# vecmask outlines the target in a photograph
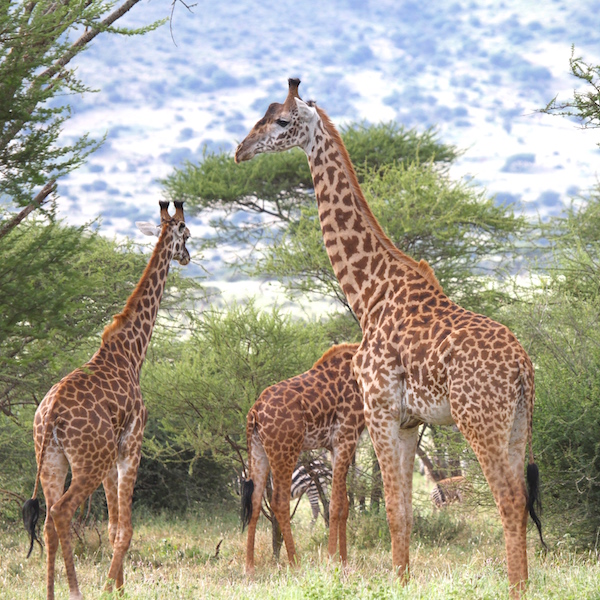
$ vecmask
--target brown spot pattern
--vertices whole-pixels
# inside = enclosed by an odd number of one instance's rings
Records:
[[[519,598],[528,576],[526,547],[527,499],[523,470],[527,444],[530,448],[529,462],[534,462],[531,447],[531,424],[534,398],[533,367],[527,354],[508,328],[483,316],[466,311],[446,297],[430,266],[423,260],[417,262],[397,249],[384,233],[365,200],[341,137],[324,111],[301,100],[290,93],[283,107],[255,126],[236,151],[236,160],[246,160],[263,151],[276,152],[299,146],[305,150],[312,173],[325,247],[347,300],[362,325],[363,341],[355,356],[355,372],[364,396],[366,422],[382,469],[394,567],[403,579],[409,572],[408,544],[412,525],[411,485],[418,424],[425,422],[443,424],[456,423],[475,452],[492,491],[503,522],[511,595]],[[272,136],[273,123],[283,114],[296,128],[296,134],[284,138]]]
[[[140,389],[139,377],[161,299],[170,262],[174,258],[184,264],[189,263],[189,254],[184,244],[190,234],[183,220],[183,211],[179,208],[172,219],[165,208],[161,213],[163,222],[161,234],[147,266],[123,310],[104,331],[100,348],[86,364],[66,376],[47,393],[36,411],[34,419],[34,438],[38,470],[33,497],[37,494],[38,478],[43,488],[46,504],[44,535],[47,551],[47,599],[54,599],[55,562],[59,541],[62,549],[71,598],[81,598],[76,576],[70,538],[71,520],[75,511],[102,482],[106,494],[109,517],[109,539],[114,550],[105,591],[123,588],[123,561],[132,536],[131,501],[141,454],[142,437],[147,416]],[[70,466],[72,476],[69,488],[65,491],[65,481]]]
[[[248,413],[247,430],[249,477],[254,483],[252,499],[253,510],[248,529],[246,561],[246,572],[251,575],[254,570],[254,545],[256,526],[260,515],[261,503],[269,472],[273,475],[273,494],[271,505],[282,531],[290,564],[296,564],[296,554],[290,523],[290,493],[292,474],[302,450],[325,448],[332,452],[333,479],[329,512],[329,540],[328,549],[331,557],[335,554],[339,543],[340,559],[345,563],[347,558],[346,537],[346,523],[348,515],[348,502],[346,486],[346,477],[359,437],[365,426],[362,397],[353,373],[352,360],[359,344],[342,344],[331,348],[307,372],[269,387],[261,395]]]

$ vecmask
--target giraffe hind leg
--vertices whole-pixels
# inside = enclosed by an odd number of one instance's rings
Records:
[[[518,599],[525,590],[528,574],[526,545],[527,499],[523,469],[525,457],[525,439],[520,422],[516,420],[508,442],[504,447],[499,447],[497,441],[488,441],[483,433],[472,428],[460,428],[476,454],[493,495],[500,514],[503,526],[507,559],[507,569],[512,598]],[[495,435],[494,440],[502,439],[502,435]]]
[[[280,527],[286,547],[289,563],[293,566],[297,566],[299,563],[291,530],[290,513],[290,494],[293,470],[295,462],[291,466],[286,464],[286,468],[278,471],[273,470],[273,493],[271,501],[271,507]]]
[[[44,527],[44,538],[46,549],[46,578],[47,600],[54,600],[55,567],[56,557],[59,543],[59,536],[52,517],[51,509],[64,493],[64,488],[69,465],[63,453],[49,447],[40,475],[40,479],[46,504],[46,517]]]
[[[249,446],[251,470],[249,474],[250,479],[245,483],[253,482],[253,488],[250,503],[251,513],[248,520],[248,528],[246,550],[245,572],[251,578],[254,573],[254,553],[256,529],[261,510],[262,500],[270,468],[267,456],[257,437],[253,436],[250,441]]]
[[[59,538],[66,570],[70,593],[69,600],[79,600],[83,597],[79,589],[75,570],[71,540],[71,522],[75,512],[81,504],[100,484],[100,480],[95,478],[91,479],[74,473],[71,483],[68,489],[48,511]]]

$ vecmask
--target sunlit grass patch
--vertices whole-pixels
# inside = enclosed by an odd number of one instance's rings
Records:
[[[411,547],[411,579],[405,587],[400,586],[391,571],[391,555],[384,511],[374,514],[354,514],[349,524],[349,559],[347,567],[342,569],[337,560],[329,561],[327,554],[327,532],[321,520],[312,526],[308,507],[302,507],[293,522],[293,530],[301,560],[299,568],[289,568],[284,546],[279,561],[273,560],[269,524],[261,518],[256,543],[256,576],[249,581],[244,574],[246,536],[242,532],[235,512],[212,510],[182,517],[159,515],[137,514],[134,523],[134,536],[125,563],[125,599],[137,600],[166,599],[290,599],[329,600],[362,599],[483,600],[509,597],[502,530],[494,512],[473,513],[455,508],[436,512],[417,502],[414,534]],[[596,552],[576,552],[568,541],[555,545],[547,555],[542,555],[537,537],[532,530],[528,538],[530,571],[529,599],[600,599],[600,569]],[[0,539],[0,599],[24,600],[45,598],[45,559],[36,552],[26,561],[27,535],[14,525],[2,528]],[[117,598],[102,592],[112,553],[107,541],[106,524],[101,524],[97,529],[87,530],[78,542],[82,547],[75,555],[77,573],[85,598]],[[57,599],[68,599],[68,588],[61,556],[57,561]]]

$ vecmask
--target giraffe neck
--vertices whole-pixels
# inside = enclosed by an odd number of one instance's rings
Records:
[[[393,279],[395,286],[408,279],[425,279],[438,290],[442,289],[426,261],[418,262],[398,250],[382,230],[366,201],[361,190],[347,151],[339,134],[326,114],[317,107],[318,114],[312,135],[305,149],[313,179],[324,243],[334,271],[352,309],[360,321],[386,293]]]
[[[165,224],[146,268],[133,292],[129,298],[122,312],[114,317],[112,323],[105,328],[102,337],[104,347],[114,343],[120,346],[123,352],[129,359],[134,372],[139,376],[150,340],[162,297],[173,253],[173,230]]]

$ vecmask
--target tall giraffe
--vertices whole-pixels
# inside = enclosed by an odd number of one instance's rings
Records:
[[[255,533],[268,473],[272,470],[273,490],[271,506],[282,532],[290,564],[296,564],[297,558],[290,523],[290,491],[293,473],[302,450],[325,448],[331,451],[333,475],[329,515],[329,536],[328,551],[330,556],[335,555],[339,539],[340,558],[343,563],[347,561],[346,528],[348,505],[346,478],[360,435],[365,427],[362,398],[352,371],[352,360],[359,344],[340,344],[331,348],[306,372],[274,385],[264,390],[249,412],[247,418],[247,429],[249,479],[244,482],[242,497],[243,522],[249,525],[247,538],[246,573],[252,575],[254,571],[254,553]]]
[[[32,497],[23,507],[24,522],[31,536],[30,555],[35,538],[35,525],[39,516],[38,481],[42,484],[46,503],[46,516],[44,535],[47,551],[47,599],[54,599],[55,559],[60,540],[70,591],[69,600],[78,600],[82,598],[77,582],[70,539],[70,525],[74,512],[101,483],[105,489],[109,518],[108,532],[113,554],[105,590],[110,592],[115,584],[117,589],[123,588],[123,561],[133,533],[131,521],[131,502],[141,454],[142,437],[147,416],[140,389],[140,372],[150,340],[163,292],[171,260],[175,259],[182,265],[188,264],[191,258],[185,244],[190,234],[184,220],[182,202],[175,202],[175,216],[169,216],[168,202],[160,202],[161,226],[145,223],[135,223],[144,234],[160,236],[140,280],[123,309],[104,330],[100,348],[86,364],[66,376],[51,388],[37,408],[34,419],[34,436],[37,464],[36,481]],[[70,465],[72,478],[69,488],[65,491],[65,481]]]
[[[355,373],[364,396],[366,422],[382,470],[387,516],[391,535],[393,564],[403,581],[409,575],[409,541],[412,524],[412,475],[419,423],[445,425],[456,423],[476,454],[500,512],[504,531],[511,596],[519,598],[528,578],[526,546],[527,510],[542,533],[534,505],[538,500],[539,473],[531,450],[534,374],[530,358],[512,333],[504,326],[484,316],[467,311],[448,299],[426,261],[417,262],[396,248],[376,220],[363,195],[344,143],[327,114],[313,102],[305,102],[298,96],[299,79],[290,79],[288,96],[283,104],[273,103],[236,150],[236,162],[248,160],[260,153],[282,151],[298,146],[306,152],[312,175],[325,247],[335,273],[363,331],[363,340],[354,358]],[[530,447],[526,490],[524,471],[526,444]]]

